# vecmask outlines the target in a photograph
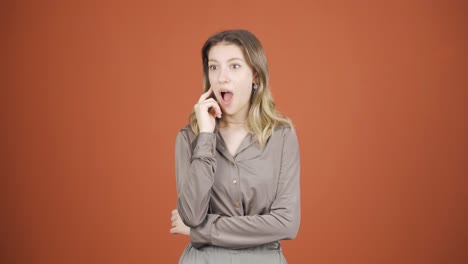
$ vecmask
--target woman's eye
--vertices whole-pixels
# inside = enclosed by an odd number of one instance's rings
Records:
[[[212,70],[216,70],[217,67],[214,65],[209,65],[209,69]]]
[[[240,65],[238,64],[234,64],[233,63],[232,68],[236,69],[240,68]]]

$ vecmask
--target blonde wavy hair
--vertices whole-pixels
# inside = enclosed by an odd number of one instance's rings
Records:
[[[236,44],[243,52],[247,62],[257,76],[258,80],[258,88],[252,90],[249,113],[248,112],[247,127],[248,131],[255,136],[257,143],[263,148],[271,135],[275,127],[282,125],[293,127],[291,120],[280,113],[276,108],[269,86],[269,73],[267,60],[262,46],[259,40],[250,32],[246,30],[229,30],[214,34],[206,41],[202,48],[203,78],[203,92],[209,91],[210,86],[209,79],[208,54],[211,48],[220,43]],[[195,113],[193,110],[189,117],[189,122],[192,130],[195,134],[199,135],[199,129]]]

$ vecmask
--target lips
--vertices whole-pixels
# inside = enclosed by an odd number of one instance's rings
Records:
[[[223,104],[228,105],[232,102],[233,96],[233,92],[227,89],[220,89],[220,97]]]

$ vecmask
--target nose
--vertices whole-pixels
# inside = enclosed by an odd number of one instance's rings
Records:
[[[224,83],[229,82],[229,80],[228,69],[227,69],[223,67],[221,67],[218,72],[218,74],[217,79],[218,83]]]

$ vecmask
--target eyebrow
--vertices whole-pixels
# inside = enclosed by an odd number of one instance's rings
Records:
[[[231,57],[228,61],[228,62],[236,60],[245,61],[243,59],[236,57],[232,58]],[[209,59],[208,63],[209,62],[219,62],[217,60],[213,59]]]

